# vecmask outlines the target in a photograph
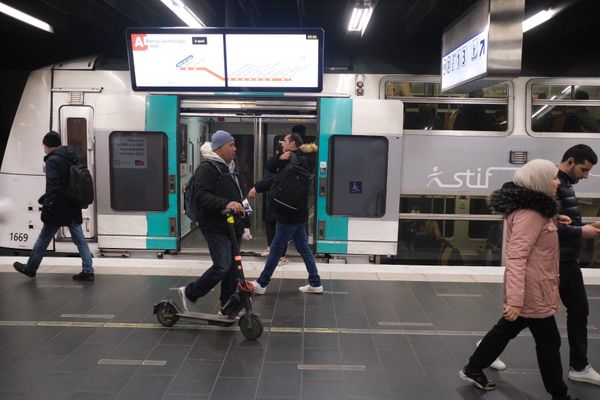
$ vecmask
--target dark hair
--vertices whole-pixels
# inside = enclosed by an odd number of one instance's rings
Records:
[[[566,162],[569,158],[573,158],[576,164],[582,164],[586,161],[590,162],[594,166],[598,161],[596,153],[588,146],[584,144],[578,144],[568,149],[564,154],[561,162]]]
[[[303,125],[296,125],[291,128],[291,132],[296,133],[304,137],[306,133],[306,127]]]
[[[288,136],[291,138],[289,140],[295,143],[296,147],[299,147],[303,145],[304,143],[301,136],[297,133],[296,132],[292,132],[287,135]]]

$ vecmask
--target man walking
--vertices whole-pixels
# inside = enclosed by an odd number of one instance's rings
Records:
[[[568,379],[600,385],[600,375],[590,365],[587,358],[587,319],[589,312],[588,300],[580,268],[580,254],[581,240],[600,236],[600,223],[582,224],[580,211],[573,187],[579,180],[587,178],[592,168],[597,162],[597,154],[588,146],[581,143],[568,149],[563,156],[559,168],[558,176],[560,180],[560,184],[557,190],[557,197],[560,213],[568,216],[572,219],[572,224],[559,224],[558,229],[560,245],[560,279],[559,292],[567,313],[567,328],[570,353],[569,362],[571,367],[568,374]]]
[[[308,195],[310,183],[310,166],[305,154],[299,149],[303,144],[301,136],[294,132],[286,135],[282,143],[283,151],[280,158],[279,172],[273,177],[256,183],[248,194],[249,199],[255,197],[257,193],[269,191],[269,199],[270,205],[268,209],[271,214],[270,218],[277,221],[275,235],[270,245],[270,250],[266,264],[259,278],[253,282],[256,294],[264,294],[280,258],[283,254],[290,238],[294,241],[294,245],[302,257],[309,274],[307,285],[299,287],[300,292],[311,293],[322,293],[323,290],[314,257],[308,245],[306,226],[308,219]],[[290,200],[286,204],[286,199]]]
[[[225,216],[221,213],[225,209],[230,209],[239,214],[244,214],[243,197],[235,164],[236,150],[234,139],[229,132],[218,130],[213,135],[211,141],[212,152],[203,153],[204,160],[199,165],[193,176],[193,204],[199,216],[198,221],[200,229],[207,242],[213,265],[200,277],[194,282],[178,289],[185,311],[189,311],[189,302],[194,302],[208,293],[221,281],[220,303],[223,307],[236,290],[237,279],[232,250],[232,244]],[[238,242],[240,244],[244,230],[244,224],[236,217],[235,229]]]
[[[49,244],[61,226],[68,226],[72,240],[77,247],[82,261],[82,272],[72,276],[73,280],[91,281],[95,279],[91,253],[81,227],[82,221],[81,207],[66,197],[65,190],[68,185],[71,165],[77,163],[77,158],[73,150],[65,146],[61,146],[61,137],[57,132],[51,131],[44,136],[42,142],[46,155],[44,159],[45,163],[46,185],[45,193],[38,201],[42,206],[41,218],[43,226],[39,236],[35,243],[26,265],[16,261],[13,265],[15,270],[29,277],[34,278]]]

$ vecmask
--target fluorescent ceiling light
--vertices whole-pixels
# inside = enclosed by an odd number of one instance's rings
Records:
[[[541,11],[523,21],[522,28],[523,26],[523,33],[524,33],[544,23],[553,17],[562,10],[559,8],[549,8],[549,9]]]
[[[373,12],[373,7],[354,7],[349,23],[348,27],[348,31],[360,31],[362,36],[366,29],[370,19]]]
[[[31,25],[37,28],[48,32],[53,34],[53,27],[47,23],[9,6],[3,3],[0,3],[0,12],[5,14],[16,19]]]
[[[198,17],[184,4],[182,0],[160,0],[164,4],[186,24],[190,27],[201,28],[207,27],[199,17]]]

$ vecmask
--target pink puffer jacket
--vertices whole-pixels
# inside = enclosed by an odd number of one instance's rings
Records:
[[[530,318],[545,318],[556,314],[559,308],[559,246],[556,223],[553,219],[544,217],[534,210],[520,209],[507,216],[507,227],[506,248],[504,254],[505,273],[504,278],[504,304],[521,307],[520,316]]]

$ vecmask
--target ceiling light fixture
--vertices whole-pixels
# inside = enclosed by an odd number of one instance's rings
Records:
[[[523,33],[524,33],[546,22],[552,18],[562,10],[562,8],[549,8],[549,9],[541,11],[523,21],[522,25]]]
[[[198,17],[184,4],[182,0],[160,0],[165,5],[179,18],[186,24],[190,27],[201,28],[207,27],[205,23]]]
[[[360,31],[362,36],[366,29],[370,19],[373,12],[373,6],[360,6],[356,5],[353,9],[352,15],[350,19],[348,27],[348,31]]]
[[[0,12],[5,14],[11,17],[26,23],[35,27],[42,30],[46,31],[50,33],[54,33],[53,27],[47,23],[43,21],[18,10],[3,3],[0,3]]]

